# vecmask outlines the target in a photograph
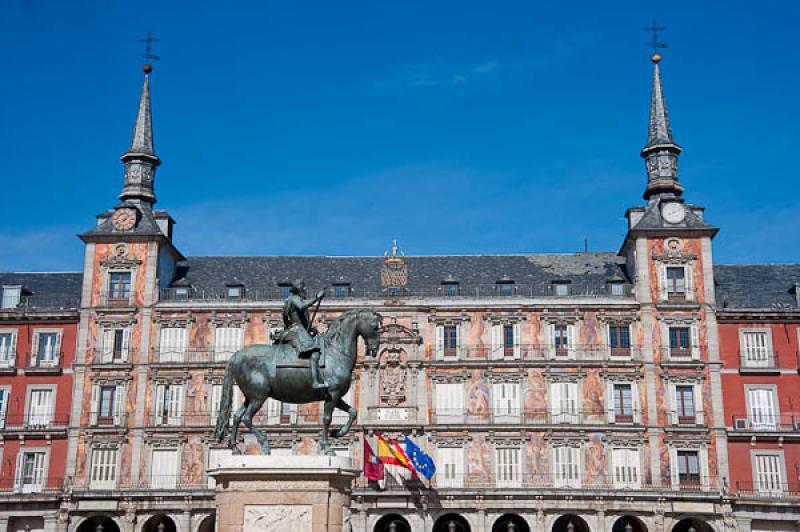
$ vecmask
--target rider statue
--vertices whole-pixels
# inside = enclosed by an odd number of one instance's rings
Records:
[[[301,358],[310,358],[312,383],[313,389],[325,389],[329,386],[321,379],[319,366],[320,354],[320,347],[316,336],[318,331],[312,325],[309,315],[308,309],[323,299],[325,291],[321,290],[315,298],[306,300],[306,287],[302,278],[291,282],[290,293],[283,306],[282,315],[285,328],[280,340],[281,343],[287,343],[294,347]]]

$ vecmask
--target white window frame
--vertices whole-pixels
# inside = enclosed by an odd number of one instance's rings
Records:
[[[22,285],[4,285],[2,288],[2,300],[0,303],[0,308],[5,310],[12,309],[16,309],[19,305],[21,301],[21,293]]]
[[[214,326],[213,343],[214,361],[227,361],[234,353],[243,348],[245,332],[243,326],[240,325],[236,326]],[[222,334],[229,337],[220,338],[220,330],[230,331]],[[234,331],[238,331],[236,334],[237,338],[232,338]]]
[[[458,424],[463,423],[465,410],[465,387],[463,382],[450,383],[440,382],[434,382],[434,410],[437,424]]]
[[[17,456],[15,475],[15,492],[22,493],[38,493],[43,491],[46,487],[49,468],[49,448],[45,447],[20,447]],[[42,456],[41,472],[39,477],[33,479],[40,481],[28,484],[23,482],[24,478],[23,466],[24,458],[26,454],[37,454]]]
[[[769,368],[777,365],[774,356],[771,328],[766,327],[760,328],[753,328],[749,327],[739,329],[740,358],[739,363],[746,368]],[[764,346],[757,346],[747,341],[748,336],[762,334],[765,336]]]
[[[99,362],[106,364],[117,362],[125,362],[129,360],[130,350],[131,328],[128,324],[116,326],[112,324],[102,328],[101,341],[100,358]],[[114,359],[114,348],[116,332],[121,330],[123,335],[120,357],[122,358]]]
[[[663,324],[662,329],[662,336],[664,345],[669,355],[669,359],[677,361],[695,360],[699,360],[701,352],[699,338],[699,322],[693,320],[692,322]],[[670,341],[670,327],[683,328],[688,328],[689,332],[689,356],[679,355],[673,353]]]
[[[490,359],[497,360],[510,360],[519,359],[521,355],[521,323],[517,322],[515,323],[492,323],[490,326]],[[507,356],[505,349],[505,326],[512,326],[513,345],[511,356]]]
[[[631,389],[632,424],[640,423],[640,401],[638,381],[611,380],[607,382],[606,388],[607,398],[606,404],[607,412],[607,421],[612,424],[617,423],[616,416],[616,395],[613,388],[618,385],[630,385]]]
[[[640,489],[642,477],[642,454],[640,449],[636,447],[613,447],[611,450],[611,473],[613,484],[616,489]],[[622,458],[622,454],[627,455]]]
[[[577,447],[570,445],[553,445],[551,448],[551,462],[553,466],[553,482],[555,488],[580,488],[582,484],[582,480],[581,475],[583,471],[583,447]],[[567,463],[560,459],[559,454],[564,455],[569,454],[571,461]],[[567,464],[563,467],[559,467],[560,464]]]
[[[25,425],[47,427],[54,421],[55,407],[57,400],[57,384],[29,384],[26,390],[26,397],[24,415]],[[32,407],[33,393],[37,391],[43,391],[48,390],[50,394],[50,403],[47,412],[41,412],[31,413]]]
[[[548,400],[550,416],[550,422],[553,424],[580,424],[582,418],[581,409],[582,402],[581,398],[582,392],[581,385],[577,382],[552,381],[548,383]],[[562,388],[573,391],[573,393],[559,393]],[[564,405],[562,399],[569,401]]]
[[[579,337],[578,323],[566,322],[559,322],[557,323],[549,323],[545,329],[546,333],[546,344],[547,358],[554,360],[575,360],[577,351],[576,347]],[[557,355],[556,341],[556,336],[555,329],[557,325],[566,325],[567,341],[566,357],[562,355]]]
[[[522,449],[517,446],[499,445],[494,449],[495,467],[495,485],[499,488],[510,488],[521,487],[522,483],[523,456]],[[509,460],[505,459],[513,458]]]
[[[693,266],[686,264],[676,264],[662,263],[658,265],[659,279],[659,300],[662,302],[668,302],[668,287],[667,268],[678,268],[682,267],[684,270],[684,282],[685,298],[687,302],[694,301],[694,290],[692,274],[693,272]]]
[[[695,423],[696,426],[701,426],[705,424],[704,406],[703,397],[703,381],[693,382],[677,382],[671,381],[669,384],[669,404],[672,417],[672,425],[677,426],[681,425],[679,422],[679,415],[677,405],[677,397],[676,388],[679,386],[691,386],[693,393],[693,400]]]
[[[182,455],[180,447],[151,447],[150,452],[150,459],[149,484],[152,489],[175,489],[178,484],[178,480],[181,475],[181,465]],[[165,464],[157,461],[155,456],[168,453],[174,454],[174,465],[175,471],[171,474],[161,473],[165,468]]]
[[[779,401],[778,388],[776,384],[745,384],[745,400],[748,424],[753,430],[764,431],[774,431],[778,429],[780,418],[780,406]],[[756,391],[764,392],[770,397],[772,413],[769,412],[770,408],[764,408],[768,405],[754,405],[751,393]],[[756,412],[757,407],[763,409],[765,412]]]
[[[0,369],[7,368],[14,368],[16,364],[17,348],[18,330],[15,328],[4,328],[0,330],[0,335],[9,335],[10,339],[7,345],[3,346],[0,346]]]
[[[751,450],[751,458],[753,485],[754,490],[762,494],[778,494],[787,491],[787,477],[784,452],[779,450],[758,450]],[[771,472],[761,472],[759,465],[759,457],[769,457],[777,460],[777,470],[773,471],[773,475],[777,474],[778,478],[769,478]]]
[[[112,268],[107,269],[106,274],[104,277],[103,298],[106,302],[115,301],[126,301],[129,305],[132,303],[136,290],[136,274],[137,268],[132,269],[120,268]],[[130,274],[130,284],[128,296],[127,298],[111,298],[111,275],[117,273],[126,273]]]
[[[115,447],[92,447],[90,454],[89,482],[91,489],[103,490],[116,489],[119,478],[119,465],[120,455],[119,448]],[[101,464],[97,464],[97,459],[101,456],[111,459]],[[101,472],[105,474],[98,475]]]
[[[90,425],[95,426],[99,425],[101,394],[101,390],[105,387],[113,387],[114,391],[112,421],[112,426],[122,426],[127,406],[127,385],[117,382],[115,383],[93,383],[92,390],[90,412]]]
[[[187,326],[177,326],[175,327],[159,327],[159,336],[158,361],[162,363],[177,362],[184,362],[188,346],[189,332]]]
[[[8,410],[8,404],[10,400],[11,394],[11,385],[0,386],[0,396],[4,397],[0,402],[0,429],[5,428],[6,422],[6,418]]]
[[[436,449],[436,459],[437,467],[436,484],[437,488],[461,488],[464,484],[465,460],[464,461],[465,452],[463,447],[459,447],[441,446]]]
[[[492,410],[492,419],[494,423],[513,424],[517,424],[521,422],[521,402],[522,388],[520,382],[496,382],[491,384]]]
[[[434,346],[435,358],[438,360],[458,360],[462,358],[463,350],[463,341],[464,329],[462,323],[441,323],[434,326]],[[456,344],[455,351],[451,354],[445,349],[444,334],[444,330],[445,326],[449,327],[451,326],[455,327],[456,335]]]
[[[63,329],[59,328],[42,328],[33,330],[31,349],[31,358],[30,363],[31,367],[58,367],[60,363],[60,358],[63,336]],[[56,340],[52,352],[53,358],[45,361],[40,360],[41,356],[39,342],[41,334],[56,334]]]
[[[153,415],[154,426],[179,426],[183,424],[183,420],[186,389],[186,383],[166,383],[160,382],[155,384]],[[166,411],[162,410],[166,403]]]
[[[673,489],[680,490],[678,452],[682,451],[697,452],[698,456],[698,461],[700,481],[698,487],[703,490],[707,490],[709,486],[708,452],[706,447],[699,448],[679,447],[670,447],[669,450],[670,461],[671,483]]]

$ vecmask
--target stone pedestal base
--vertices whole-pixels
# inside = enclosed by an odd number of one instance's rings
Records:
[[[352,481],[359,473],[352,465],[350,457],[326,456],[253,456],[231,455],[221,459],[218,467],[210,470],[209,475],[216,480],[216,532],[342,532],[343,509],[349,506]]]

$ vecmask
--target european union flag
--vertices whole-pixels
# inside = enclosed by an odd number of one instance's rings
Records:
[[[413,465],[419,473],[427,479],[430,479],[434,474],[436,470],[435,464],[432,458],[426,454],[406,435],[406,453]]]

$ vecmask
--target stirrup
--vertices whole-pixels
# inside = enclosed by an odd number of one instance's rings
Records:
[[[315,389],[326,389],[328,388],[328,384],[324,382],[319,382],[321,383],[312,383],[312,388]]]

